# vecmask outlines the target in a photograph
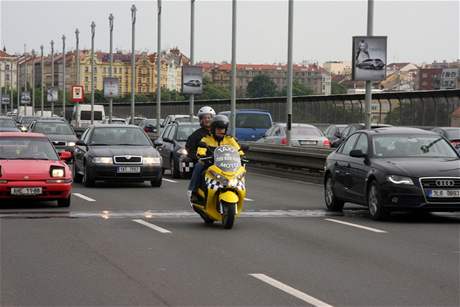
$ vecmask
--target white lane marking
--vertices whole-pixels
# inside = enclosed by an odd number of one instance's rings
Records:
[[[154,230],[158,231],[158,232],[166,234],[166,233],[170,233],[172,232],[168,230],[153,224],[147,222],[141,219],[134,219],[132,221],[145,226]]]
[[[167,182],[174,183],[178,183],[178,181],[164,178],[162,180]]]
[[[255,201],[253,199],[249,198],[245,198],[245,201],[251,202]]]
[[[323,307],[333,307],[330,305],[309,295],[281,282],[274,279],[264,274],[249,274],[249,275],[266,283],[276,288],[297,298],[305,302],[314,306]]]
[[[377,233],[387,233],[387,231],[382,230],[365,226],[360,225],[347,222],[339,220],[327,218],[327,219],[324,220],[328,221],[333,222],[349,226],[366,230]]]
[[[96,200],[82,194],[78,193],[72,193],[72,195],[73,195],[80,198],[85,200],[89,202],[95,202]]]

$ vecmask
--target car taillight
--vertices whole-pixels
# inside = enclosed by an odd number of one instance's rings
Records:
[[[329,140],[328,139],[324,139],[326,140],[323,140],[323,146],[326,148],[330,148],[331,146],[331,144]]]
[[[287,139],[286,137],[285,137],[281,139],[281,144],[283,145],[287,145],[288,144]]]
[[[456,146],[456,148],[460,146],[460,140],[453,140],[455,141],[451,141],[451,143],[455,148]]]

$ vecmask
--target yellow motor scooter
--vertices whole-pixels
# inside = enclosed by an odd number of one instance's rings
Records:
[[[245,181],[245,177],[246,169],[238,152],[234,147],[225,145],[215,148],[213,156],[201,158],[199,163],[206,163],[211,164],[207,169],[205,173],[204,184],[198,188],[197,193],[198,199],[196,203],[192,203],[193,209],[202,217],[206,224],[212,224],[215,222],[222,222],[225,229],[232,229],[235,219],[239,216],[242,211],[246,194]]]

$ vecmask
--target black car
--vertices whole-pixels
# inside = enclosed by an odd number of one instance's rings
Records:
[[[78,139],[73,129],[68,122],[60,120],[40,119],[32,122],[29,128],[29,132],[41,133],[47,135],[50,140],[53,144],[57,152],[68,151],[73,153]]]
[[[438,127],[431,130],[441,135],[451,142],[454,147],[460,152],[460,127]]]
[[[196,130],[200,128],[199,122],[173,122],[165,127],[160,137],[155,141],[155,145],[162,157],[163,164],[162,165],[163,169],[170,169],[171,173],[174,178],[183,178],[190,174],[193,168],[193,164],[187,156],[187,152],[185,148],[185,144],[189,136]]]
[[[191,87],[200,87],[201,85],[201,81],[199,80],[193,79],[195,80],[190,80],[186,82],[184,82],[184,85]]]
[[[154,147],[151,141],[140,127],[132,125],[100,125],[89,127],[83,134],[75,149],[74,178],[76,182],[82,181],[85,186],[93,186],[96,181],[114,181],[139,182],[150,181],[153,187],[159,187],[162,183],[162,179],[161,158],[158,152]]]
[[[145,131],[150,138],[152,140],[156,140],[154,139],[158,138],[159,134],[157,130],[157,120],[155,119],[144,119],[139,123],[139,127]]]
[[[325,200],[328,209],[334,211],[342,211],[345,202],[350,202],[368,206],[371,217],[376,220],[385,218],[391,211],[424,210],[429,211],[460,211],[460,155],[455,150],[450,143],[436,133],[414,128],[400,128],[393,127],[359,131],[352,135],[334,152],[329,155],[326,161],[324,182]]]
[[[373,70],[382,70],[385,66],[384,62],[380,59],[367,59],[355,65],[360,69]]]
[[[17,127],[16,123],[12,118],[8,117],[0,116],[0,132],[16,132],[20,131]]]
[[[336,138],[332,141],[331,142],[331,147],[335,148],[340,146],[341,143],[351,135],[357,131],[366,129],[366,125],[362,123],[357,123],[355,124],[351,124],[345,127],[342,131],[343,132],[337,132],[335,135]],[[371,124],[371,129],[374,129],[386,127],[391,127],[391,125],[383,124]]]

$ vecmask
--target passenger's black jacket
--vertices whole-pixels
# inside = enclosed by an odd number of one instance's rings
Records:
[[[198,146],[203,137],[204,137],[210,134],[209,130],[203,127],[199,128],[201,129],[198,129],[189,136],[186,143],[185,147],[187,151],[189,159],[196,162],[197,160],[197,156],[196,154]]]

